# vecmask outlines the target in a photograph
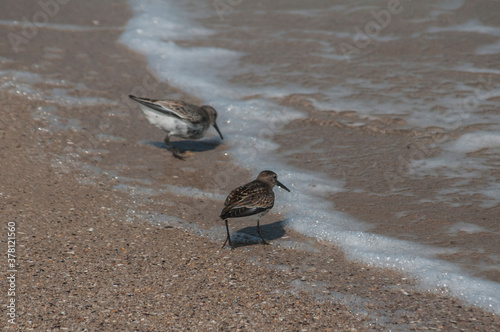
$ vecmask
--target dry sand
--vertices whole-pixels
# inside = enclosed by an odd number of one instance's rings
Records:
[[[114,163],[121,158],[134,159],[134,168],[127,171],[132,175],[147,172],[155,174],[158,181],[177,185],[204,188],[206,179],[224,167],[232,167],[221,146],[198,153],[184,162],[173,159],[168,152],[135,143],[151,129],[138,112],[122,117],[110,117],[114,130],[128,141],[95,143],[92,115],[82,130],[47,132],[36,129],[46,124],[33,119],[33,112],[45,102],[0,91],[2,102],[0,122],[0,206],[4,232],[1,237],[1,251],[6,252],[6,223],[13,221],[17,224],[17,242],[16,325],[7,323],[6,298],[6,275],[2,277],[2,325],[7,330],[141,330],[319,330],[323,331],[370,330],[431,330],[495,331],[500,325],[500,317],[465,304],[446,295],[435,295],[416,289],[412,281],[399,274],[347,261],[341,251],[331,245],[315,242],[287,230],[285,237],[305,243],[313,250],[290,249],[282,240],[281,245],[254,245],[242,246],[233,251],[219,249],[223,241],[214,241],[179,228],[126,221],[131,209],[156,206],[155,200],[163,199],[175,202],[168,213],[189,221],[216,223],[221,202],[204,202],[204,213],[189,208],[194,202],[167,194],[145,203],[137,203],[126,193],[114,189],[114,183],[105,176],[85,182],[86,173],[75,168],[61,168],[54,161],[72,155],[71,147],[87,140],[92,144],[103,144],[111,153],[99,159],[91,152],[78,158],[85,163]],[[116,28],[93,31],[66,32],[55,29],[42,29],[26,46],[26,50],[16,54],[3,43],[0,56],[17,60],[3,65],[16,70],[37,71],[43,74],[83,83],[95,93],[123,104],[122,96],[132,91],[139,80],[149,75],[145,60],[116,42],[130,14],[125,1],[106,4],[96,1],[74,2],[64,6],[50,22],[90,25],[97,20],[100,26]],[[1,19],[17,19],[35,10],[29,1],[3,2]],[[46,60],[41,55],[47,45],[65,50],[61,58]],[[253,175],[236,169],[228,187],[235,186],[251,179]],[[180,93],[164,84],[159,84],[150,93]],[[109,111],[104,105],[81,109],[91,115]],[[3,35],[17,29],[10,26],[0,26]],[[203,174],[193,171],[203,167],[207,169]],[[188,101],[197,102],[193,96],[184,96]],[[4,272],[7,268],[5,257],[2,263]],[[276,220],[278,216],[270,215],[267,220]],[[133,123],[135,131],[127,130]]]

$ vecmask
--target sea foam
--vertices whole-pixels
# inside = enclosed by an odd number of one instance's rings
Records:
[[[272,140],[272,134],[281,130],[288,122],[306,116],[300,112],[277,105],[273,101],[261,96],[274,87],[248,87],[242,82],[231,82],[231,70],[240,71],[239,60],[243,54],[235,51],[212,47],[182,46],[181,40],[205,40],[215,33],[199,25],[194,19],[196,8],[190,7],[189,11],[178,2],[152,0],[145,2],[131,1],[135,15],[129,22],[121,39],[124,44],[147,56],[150,67],[157,72],[159,77],[172,85],[194,94],[219,110],[223,130],[232,160],[256,175],[262,169],[276,170],[280,180],[291,189],[291,194],[277,188],[275,211],[286,216],[287,226],[304,234],[342,247],[351,258],[373,265],[394,269],[415,276],[425,288],[435,291],[445,289],[455,296],[500,314],[500,284],[469,276],[456,265],[436,259],[437,254],[449,253],[449,250],[430,247],[369,233],[370,227],[343,212],[335,210],[335,206],[325,197],[345,190],[343,181],[327,179],[324,175],[295,168],[286,164],[276,152],[277,146]],[[336,107],[353,109],[352,104],[368,114],[374,108],[386,113],[389,105],[353,104],[349,101]],[[331,90],[331,97],[349,94],[348,90],[337,91]],[[307,89],[297,86],[290,93]],[[474,24],[468,24],[461,29],[472,29]],[[438,32],[446,30],[435,29],[428,32]],[[172,21],[164,23],[167,16]],[[244,98],[257,95],[261,97]]]

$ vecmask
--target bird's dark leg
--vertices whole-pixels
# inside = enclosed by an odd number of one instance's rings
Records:
[[[173,147],[173,146],[169,140],[169,135],[167,135],[164,140],[165,144],[168,145],[172,152],[173,156],[179,159],[184,160],[184,158],[180,153],[180,152],[177,148]]]
[[[225,221],[227,233],[227,236],[225,241],[222,247],[223,249],[228,241],[229,243],[229,247],[230,245],[231,249],[235,249],[234,248],[232,245],[230,237],[230,233],[229,229],[228,224],[227,218]]]
[[[257,221],[257,231],[262,241],[262,245],[263,244],[269,245],[269,243],[265,241],[260,231],[260,217]]]

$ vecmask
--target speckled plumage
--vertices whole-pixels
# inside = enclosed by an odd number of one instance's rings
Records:
[[[157,100],[137,97],[130,95],[129,97],[139,103],[149,122],[168,133],[164,141],[170,148],[173,154],[176,158],[183,159],[178,150],[171,145],[169,137],[174,136],[189,139],[198,139],[203,137],[210,125],[214,126],[221,138],[223,137],[216,124],[217,112],[213,107],[206,105],[199,107],[182,101],[170,100]]]
[[[267,244],[260,232],[260,218],[268,212],[274,205],[274,197],[273,187],[277,185],[288,191],[291,191],[277,180],[277,174],[271,171],[262,171],[255,180],[233,190],[226,199],[220,218],[226,222],[227,236],[223,248],[228,241],[232,249],[232,247],[227,219],[252,216],[256,216],[257,220],[257,231],[262,240],[262,243]]]

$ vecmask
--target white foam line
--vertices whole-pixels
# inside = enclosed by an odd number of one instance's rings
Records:
[[[335,232],[321,226],[311,227],[301,224],[296,230],[309,236],[332,242],[341,246],[351,258],[374,266],[392,269],[414,276],[420,281],[422,286],[431,290],[439,292],[443,290],[474,305],[487,309],[500,314],[500,284],[490,281],[468,276],[455,264],[433,258],[438,254],[449,254],[454,252],[450,250],[429,247],[410,242],[362,232],[349,232],[343,231]]]
[[[500,40],[494,43],[480,46],[479,46],[476,51],[477,54],[480,55],[488,55],[492,54],[496,55],[496,54],[500,53]]]
[[[336,210],[326,196],[345,190],[343,182],[331,180],[320,174],[297,169],[286,164],[276,154],[277,144],[271,140],[272,134],[279,131],[282,125],[305,115],[296,111],[284,109],[265,99],[240,100],[241,95],[262,94],[262,88],[251,88],[229,83],[228,69],[219,65],[229,60],[230,66],[238,66],[239,53],[226,50],[211,48],[181,48],[171,38],[191,39],[197,36],[203,39],[210,33],[195,23],[184,10],[166,1],[151,0],[143,2],[131,1],[135,13],[121,39],[123,43],[147,56],[151,67],[158,69],[161,77],[170,83],[209,101],[220,111],[221,122],[220,127],[227,139],[224,143],[230,146],[229,154],[233,157],[233,161],[255,174],[264,169],[276,170],[280,180],[291,189],[291,193],[275,188],[276,198],[275,211],[290,216],[287,220],[288,226],[304,234],[339,245],[353,258],[371,265],[389,268],[413,275],[420,280],[423,286],[435,292],[445,288],[453,295],[473,304],[500,314],[500,284],[468,276],[457,265],[436,259],[436,254],[448,252],[446,250],[367,233],[369,226],[356,220],[352,216]],[[172,27],[173,35],[156,28],[152,18],[164,13],[170,18],[182,17],[182,21],[175,21]],[[266,92],[273,89],[265,86]],[[192,194],[189,188],[185,195]]]
[[[60,30],[74,32],[100,31],[109,30],[122,30],[122,27],[106,26],[88,26],[67,24],[45,23],[39,23],[35,24],[32,22],[28,22],[13,20],[0,20],[0,25],[15,27],[29,27],[35,29],[47,29]]]
[[[487,34],[495,36],[500,36],[500,28],[493,26],[487,26],[483,25],[480,21],[476,20],[470,20],[465,23],[451,26],[443,27],[430,27],[428,30],[429,33],[450,32],[470,32],[474,33]]]
[[[482,73],[500,75],[500,71],[499,69],[487,68],[480,68],[474,67],[472,63],[468,63],[458,66],[454,67],[453,69],[458,71],[462,71],[474,73]]]
[[[0,88],[12,94],[25,96],[30,100],[41,100],[61,105],[95,106],[98,105],[117,105],[116,101],[101,97],[78,97],[70,95],[78,91],[89,90],[82,84],[77,84],[67,81],[62,80],[44,79],[40,74],[31,72],[10,70],[0,71]],[[41,82],[61,87],[41,91],[34,86]]]
[[[477,131],[478,132],[468,133],[464,134],[455,140],[456,141],[451,142],[445,146],[446,150],[455,152],[468,153],[479,151],[486,148],[500,148],[500,133]]]

